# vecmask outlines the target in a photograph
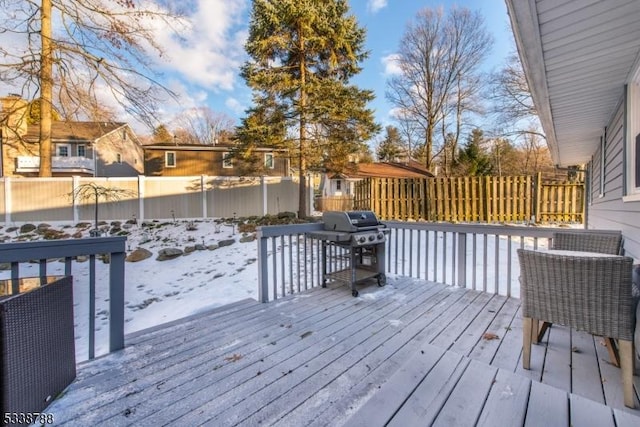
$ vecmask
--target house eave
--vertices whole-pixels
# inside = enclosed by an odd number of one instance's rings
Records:
[[[506,0],[507,9],[516,45],[522,64],[527,82],[542,126],[545,133],[547,142],[552,158],[556,164],[561,164],[560,156],[553,123],[546,73],[544,65],[544,58],[538,23],[535,0],[522,1],[518,0]]]
[[[542,1],[538,0],[505,0],[517,47],[532,97],[554,161],[561,166],[567,166],[588,163],[600,146],[600,140],[624,97],[625,86],[636,69],[640,51],[640,2],[623,0],[594,1],[584,2],[569,0]]]

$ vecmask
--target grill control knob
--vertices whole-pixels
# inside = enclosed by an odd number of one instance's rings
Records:
[[[362,236],[358,238],[358,242],[363,243],[367,240],[366,239],[365,236]]]
[[[380,240],[384,239],[384,234],[381,232],[377,234],[377,238]]]
[[[376,236],[373,235],[369,235],[368,238],[369,241],[374,241],[376,237]]]

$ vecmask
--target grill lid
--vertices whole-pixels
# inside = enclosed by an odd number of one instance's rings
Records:
[[[349,232],[356,232],[379,227],[379,222],[373,211],[327,211],[323,213],[323,219],[325,231],[326,230]]]

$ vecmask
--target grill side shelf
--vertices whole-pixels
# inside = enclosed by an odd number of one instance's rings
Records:
[[[344,232],[329,231],[325,230],[321,231],[308,232],[306,233],[309,237],[320,240],[334,242],[350,242],[352,234]]]

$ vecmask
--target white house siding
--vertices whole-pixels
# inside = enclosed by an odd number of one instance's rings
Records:
[[[624,152],[624,116],[625,110],[622,102],[620,102],[607,128],[604,151],[604,179],[601,183],[601,172],[602,151],[600,147],[594,154],[589,168],[591,172],[590,183],[590,202],[588,207],[587,222],[588,228],[621,230],[624,237],[624,246],[626,255],[633,257],[638,263],[640,259],[640,202],[623,202],[625,181],[624,176],[625,171]]]

